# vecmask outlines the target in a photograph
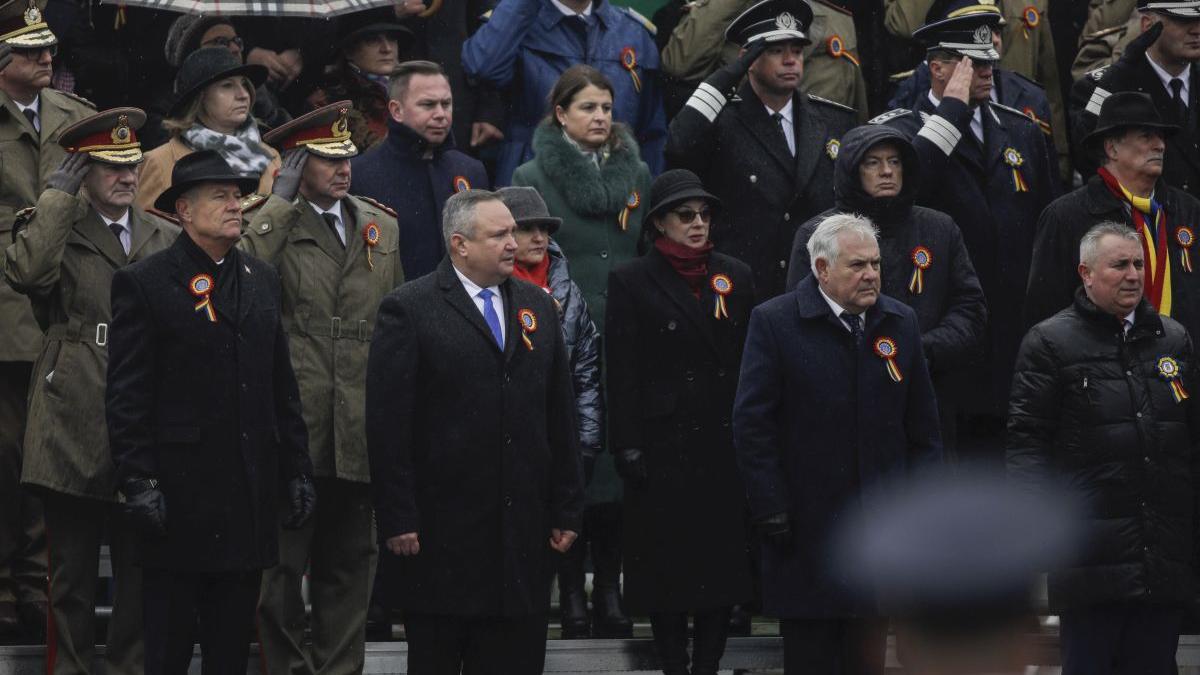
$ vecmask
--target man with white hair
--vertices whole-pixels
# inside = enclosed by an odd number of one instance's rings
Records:
[[[1198,375],[1192,343],[1183,325],[1158,311],[1144,294],[1146,261],[1139,232],[1118,221],[1107,221],[1092,227],[1080,241],[1078,274],[1083,283],[1072,305],[1034,327],[1023,339],[1013,381],[1008,424],[1007,463],[1011,477],[1037,489],[1060,490],[1052,481],[1062,480],[1087,497],[1088,515],[1081,523],[1084,548],[1070,566],[1047,570],[1050,609],[1061,616],[1062,675],[1129,673],[1168,675],[1176,672],[1175,656],[1183,617],[1197,590],[1197,444],[1200,440],[1200,397],[1195,396]]]
[[[911,308],[880,293],[880,254],[875,226],[861,215],[835,214],[820,223],[807,243],[813,271],[792,291],[761,304],[751,315],[732,423],[737,456],[748,493],[752,516],[763,534],[762,581],[764,612],[781,619],[785,675],[802,673],[851,674],[883,673],[887,620],[876,616],[875,599],[851,590],[846,570],[832,563],[834,526],[869,505],[869,494],[888,487],[919,466],[940,462],[942,451],[935,397],[923,354],[917,317]]]

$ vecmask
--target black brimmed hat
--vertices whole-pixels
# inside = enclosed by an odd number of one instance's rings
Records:
[[[222,157],[215,150],[201,150],[185,156],[176,162],[172,170],[172,185],[155,200],[153,208],[172,214],[176,211],[175,206],[176,200],[189,189],[206,183],[236,184],[244,195],[254,192],[258,187],[259,179],[240,175],[234,171]]]
[[[1200,0],[1137,0],[1136,7],[1139,11],[1163,14],[1183,19],[1195,19],[1200,18]]]
[[[351,134],[348,125],[348,115],[352,105],[352,101],[344,100],[324,106],[273,129],[263,136],[263,141],[277,148],[282,154],[297,147],[302,147],[311,154],[328,159],[348,159],[358,154],[358,149],[351,140]]]
[[[414,35],[410,29],[395,22],[395,13],[389,8],[380,8],[341,16],[338,20],[336,46],[341,49],[348,47],[365,37],[376,34],[388,34],[394,36],[402,49]]]
[[[694,173],[685,169],[673,169],[660,174],[652,183],[650,195],[650,205],[645,217],[647,223],[652,218],[680,203],[692,199],[703,199],[715,207],[721,207],[720,199],[706,191],[699,177]]]
[[[813,10],[806,0],[762,0],[747,9],[732,21],[725,32],[725,40],[742,46],[761,40],[770,43],[798,40],[807,44],[811,43],[808,32],[813,20]]]
[[[540,194],[535,188],[514,186],[501,188],[497,192],[504,204],[509,210],[518,225],[546,226],[551,235],[558,230],[562,222],[561,218],[554,217],[549,214],[548,208]]]
[[[176,117],[181,114],[188,104],[210,84],[228,77],[247,77],[256,88],[267,80],[268,71],[265,67],[253,64],[243,64],[225,47],[215,46],[198,49],[185,58],[176,76],[174,88],[175,98],[167,117]]]
[[[83,119],[63,130],[57,143],[70,153],[86,153],[91,160],[114,165],[134,165],[143,162],[143,153],[136,133],[146,121],[146,113],[139,108],[122,107],[100,112]]]
[[[1176,125],[1164,122],[1150,95],[1139,92],[1117,92],[1108,96],[1102,104],[1095,129],[1082,139],[1085,144],[1090,144],[1109,136],[1115,131],[1128,128],[1150,128],[1159,130],[1166,136],[1174,135],[1180,128]]]

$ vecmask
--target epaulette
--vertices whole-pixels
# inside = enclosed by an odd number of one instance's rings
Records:
[[[826,2],[825,0],[816,0],[816,2],[830,9],[849,16],[853,17],[853,12],[848,9],[839,6],[830,2]]]
[[[897,108],[881,114],[868,121],[868,124],[882,124],[894,119],[911,113],[910,110],[902,108]]]
[[[1086,73],[1085,75],[1098,82],[1103,76],[1107,69],[1108,69],[1109,65],[1105,65],[1093,70]]]
[[[1092,40],[1104,37],[1116,33],[1121,32],[1123,33],[1127,28],[1125,24],[1100,30],[1086,35],[1083,39],[1088,40]]]
[[[478,18],[480,21],[485,22],[489,21],[492,15],[494,10],[489,9],[485,12],[479,15]]]
[[[1001,110],[1021,118],[1026,121],[1033,122],[1028,115],[1021,111],[1011,107],[995,102],[990,102],[990,108]]]
[[[32,206],[18,210],[14,215],[14,220],[12,230],[12,241],[15,242],[18,234],[28,223],[32,218],[36,211],[36,207]]]
[[[143,210],[149,214],[177,225],[181,224],[178,217],[173,214],[171,214],[153,207],[149,207]]]
[[[244,214],[261,206],[268,200],[269,196],[256,193],[252,193],[241,198],[240,203],[241,208]]]
[[[652,36],[657,34],[657,28],[653,22],[632,8],[624,7],[623,10],[632,18],[644,27]]]
[[[98,110],[96,104],[89,100],[72,92],[56,89],[54,89],[55,92],[84,105],[94,110]]]
[[[810,93],[807,95],[810,100],[829,105],[853,113],[857,112],[854,108],[835,101],[830,100]]]
[[[355,195],[355,197],[375,207],[393,217],[397,217],[397,212],[393,209],[382,203],[370,197]]]
[[[909,78],[914,74],[915,70],[909,70],[897,73],[896,73],[889,76],[889,81],[894,82],[900,82],[905,80]]]

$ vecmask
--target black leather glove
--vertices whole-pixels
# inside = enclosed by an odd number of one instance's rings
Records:
[[[47,179],[47,186],[72,195],[77,195],[83,180],[90,168],[89,157],[87,153],[72,152],[66,155],[60,165]]]
[[[165,498],[154,479],[133,477],[127,480],[120,486],[120,511],[135,531],[150,537],[163,537],[166,533],[166,505]]]
[[[618,475],[633,487],[639,487],[645,484],[648,475],[643,452],[638,448],[625,448],[615,452],[615,467]]]
[[[282,526],[287,529],[297,529],[303,526],[311,516],[314,510],[316,501],[316,489],[308,475],[302,474],[291,479],[287,486],[288,494],[289,514]]]
[[[1109,91],[1115,91],[1131,83],[1130,78],[1137,77],[1135,69],[1143,58],[1148,48],[1157,41],[1163,30],[1162,21],[1159,21],[1129,43],[1121,57],[1104,71],[1097,83],[1097,87]]]
[[[783,551],[789,550],[792,546],[793,538],[789,514],[782,512],[760,519],[757,524],[761,535],[768,543],[778,550]]]
[[[289,202],[296,198],[300,184],[304,166],[308,155],[307,150],[301,147],[292,149],[285,154],[272,186],[272,193]]]
[[[715,89],[727,98],[734,93],[752,64],[770,46],[763,40],[757,40],[749,45],[744,53],[736,60],[715,71],[705,79],[704,83]]]

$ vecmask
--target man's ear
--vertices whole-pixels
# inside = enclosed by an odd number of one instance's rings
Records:
[[[829,266],[828,262],[825,258],[818,257],[814,262],[817,277],[820,278],[827,274]]]
[[[1084,286],[1088,287],[1090,284],[1092,274],[1090,268],[1085,264],[1081,262],[1077,268],[1077,272]]]

